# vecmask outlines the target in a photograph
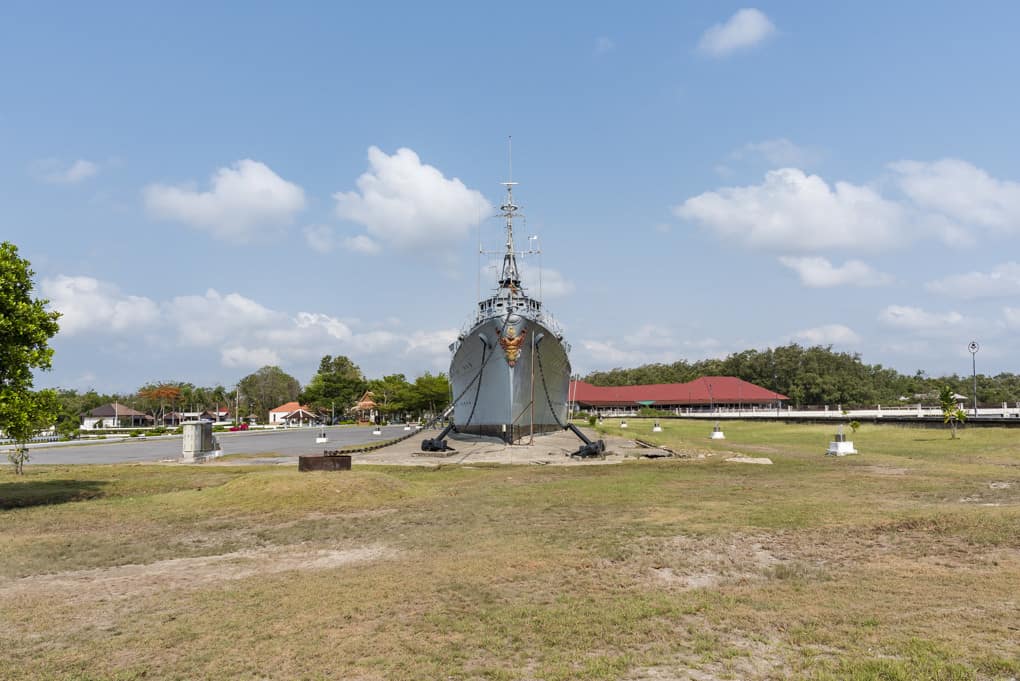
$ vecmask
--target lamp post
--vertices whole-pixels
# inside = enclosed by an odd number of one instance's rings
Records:
[[[978,414],[977,390],[976,369],[976,354],[979,349],[979,344],[973,340],[968,344],[968,349],[972,355],[973,396],[973,410],[975,418]]]

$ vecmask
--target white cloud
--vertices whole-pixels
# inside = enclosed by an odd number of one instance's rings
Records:
[[[652,324],[644,324],[637,329],[634,333],[623,336],[624,341],[628,346],[644,348],[671,348],[676,346],[677,342],[670,331],[660,326]]]
[[[68,165],[56,159],[45,159],[36,162],[32,168],[32,174],[38,179],[45,182],[55,184],[76,184],[96,175],[99,170],[99,164],[83,159],[78,159]]]
[[[114,285],[88,277],[59,276],[41,281],[41,290],[51,301],[51,307],[66,315],[60,320],[62,334],[71,335],[93,332],[122,338],[129,353],[140,354],[153,350],[163,354],[178,349],[191,353],[219,355],[221,365],[228,368],[255,368],[268,364],[307,363],[328,354],[347,354],[357,361],[368,357],[390,363],[394,357],[420,359],[431,368],[445,370],[449,359],[448,345],[458,333],[452,329],[397,332],[380,326],[399,327],[399,322],[389,318],[371,326],[355,319],[342,319],[322,312],[302,311],[291,313],[273,309],[236,292],[223,293],[211,288],[202,295],[181,295],[158,304],[148,298],[124,294]]]
[[[976,225],[1007,233],[1020,231],[1020,183],[996,179],[983,170],[965,161],[954,159],[944,159],[935,162],[901,161],[890,164],[890,168],[896,173],[899,186],[910,199],[923,209],[935,211],[953,220],[972,225]]]
[[[802,251],[815,251],[831,249],[880,250],[904,242],[906,228],[904,207],[881,197],[874,189],[837,181],[832,188],[819,176],[806,174],[795,167],[769,171],[761,185],[723,188],[687,199],[682,205],[673,207],[675,216],[697,222],[714,230],[721,236],[744,243],[748,247]]]
[[[830,324],[802,330],[794,334],[794,339],[813,345],[858,345],[861,341],[860,336],[847,326],[839,324]]]
[[[261,162],[246,159],[235,162],[231,168],[219,168],[211,178],[211,190],[202,192],[190,187],[180,187],[157,184],[148,185],[143,191],[144,202],[150,214],[157,218],[182,222],[197,228],[208,230],[215,238],[245,240],[264,232],[274,233],[293,222],[295,215],[305,207],[305,196],[302,188],[282,178]]]
[[[241,346],[232,346],[221,350],[221,362],[223,366],[230,368],[256,369],[268,365],[277,366],[281,364],[280,356],[272,349],[263,347],[253,348],[248,348]]]
[[[942,313],[929,312],[921,308],[895,305],[889,305],[879,313],[879,320],[891,327],[913,331],[937,331],[954,328],[960,328],[966,319],[960,313],[953,311]]]
[[[1020,296],[1020,264],[1011,261],[996,266],[989,272],[972,272],[965,274],[954,275],[926,283],[925,288],[932,293],[966,299]]]
[[[694,343],[678,341],[671,330],[657,324],[647,323],[639,326],[632,332],[619,339],[584,339],[579,342],[589,358],[588,366],[605,367],[626,365],[631,366],[656,362],[670,362],[681,358],[680,348],[691,349]],[[714,340],[707,339],[709,346],[714,346]]]
[[[887,285],[892,282],[892,276],[877,271],[862,261],[856,260],[849,260],[839,267],[834,266],[828,259],[821,257],[795,257],[786,256],[778,258],[782,264],[796,272],[805,286],[816,288],[831,287],[845,285],[867,287]]]
[[[332,227],[325,225],[308,225],[302,231],[307,244],[314,250],[324,254],[332,252],[336,246],[336,238],[335,233]]]
[[[603,36],[598,38],[595,49],[595,54],[600,55],[605,54],[614,50],[616,46],[614,41],[607,37]]]
[[[492,207],[479,192],[469,189],[458,178],[448,179],[436,168],[422,163],[414,151],[403,147],[390,157],[374,145],[368,152],[370,169],[356,180],[358,191],[335,193],[336,211],[339,217],[363,225],[373,239],[401,249],[412,250],[461,240],[467,236],[471,228],[492,212]]]
[[[751,160],[760,160],[774,167],[806,167],[817,164],[821,158],[821,153],[813,149],[797,145],[786,138],[777,138],[747,144],[731,153],[729,158],[736,161]]]
[[[539,268],[524,262],[519,262],[518,265],[521,276],[522,282],[527,291],[528,295],[541,299],[560,298],[571,295],[575,290],[575,284],[569,280],[558,270],[546,267],[542,268],[540,277]],[[483,285],[486,280],[486,274],[483,269]]]
[[[582,346],[592,358],[595,365],[604,366],[636,365],[648,362],[648,356],[643,350],[618,347],[615,342],[585,339],[580,342]]]
[[[325,225],[310,225],[303,230],[306,242],[314,250],[322,254],[330,253],[336,249],[338,245],[351,252],[367,255],[374,255],[381,252],[381,248],[378,242],[363,234],[341,238],[337,236],[335,228]]]
[[[450,328],[434,331],[415,331],[407,337],[407,345],[404,352],[411,355],[419,354],[448,356],[449,346],[458,336],[458,330]]]
[[[776,28],[766,15],[757,9],[745,8],[736,12],[724,23],[714,25],[704,32],[697,48],[704,54],[714,57],[723,57],[758,44],[775,33]]]
[[[193,295],[176,297],[161,306],[164,320],[175,329],[178,342],[188,346],[209,346],[243,335],[244,331],[259,328],[272,323],[281,321],[281,315],[237,293],[223,295],[213,289],[208,289],[204,296]]]
[[[91,331],[108,332],[117,332],[149,326],[158,321],[159,315],[157,304],[145,297],[123,294],[117,287],[91,277],[59,275],[53,278],[42,279],[41,290],[45,298],[49,299],[51,308],[60,312],[60,334],[68,336]]]
[[[1020,328],[1020,308],[1004,307],[1003,310],[1003,318],[1007,328],[1015,330]]]
[[[358,253],[372,255],[377,254],[381,252],[381,248],[378,242],[365,235],[357,235],[353,237],[344,238],[344,245],[346,249]]]

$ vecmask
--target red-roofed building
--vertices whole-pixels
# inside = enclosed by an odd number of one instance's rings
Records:
[[[316,418],[311,412],[310,408],[299,404],[299,402],[293,401],[281,405],[269,411],[269,424],[274,425],[292,423],[296,422],[301,423],[310,422]]]
[[[599,412],[635,411],[643,407],[648,407],[678,412],[692,410],[773,408],[790,398],[735,377],[717,376],[706,376],[684,383],[607,387],[597,386],[581,381],[572,381],[570,387],[570,398],[575,408]]]

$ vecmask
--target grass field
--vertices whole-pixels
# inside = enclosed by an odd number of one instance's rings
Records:
[[[967,429],[953,442],[947,431],[865,425],[853,438],[862,455],[838,459],[822,456],[833,427],[727,422],[725,442],[707,440],[710,423],[667,422],[655,439],[694,457],[599,466],[364,468],[347,473],[296,473],[296,466],[30,466],[22,479],[0,470],[0,675],[1,679],[693,679],[1020,679],[1020,429]],[[772,466],[727,463],[733,452],[774,460]],[[626,435],[652,439],[650,423],[632,419]]]

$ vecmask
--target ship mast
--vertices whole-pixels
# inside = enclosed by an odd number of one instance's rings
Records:
[[[516,293],[520,288],[521,282],[516,260],[513,238],[513,220],[519,207],[513,202],[512,189],[518,183],[511,181],[500,183],[507,188],[507,197],[505,203],[501,206],[502,214],[506,221],[506,250],[504,257],[502,271],[499,283],[500,287],[509,289],[512,293]]]

